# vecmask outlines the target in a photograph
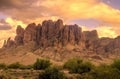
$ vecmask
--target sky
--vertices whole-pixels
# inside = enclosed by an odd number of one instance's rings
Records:
[[[78,24],[81,28],[82,26],[83,31],[88,30],[92,30],[96,29],[98,32],[99,37],[107,37],[114,38],[120,35],[120,4],[119,6],[120,0],[0,0],[0,48],[2,45],[3,41],[9,37],[10,37],[13,39],[14,39],[17,25],[21,25],[24,29],[29,23],[33,23],[33,22],[37,24],[43,22],[41,21],[50,19],[55,20],[59,19],[59,18],[63,20],[65,24]]]

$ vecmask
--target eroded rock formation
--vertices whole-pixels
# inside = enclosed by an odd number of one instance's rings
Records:
[[[22,45],[23,43],[24,33],[24,29],[20,26],[18,26],[16,30],[16,34],[15,41],[17,45]]]
[[[25,44],[30,42],[31,41],[35,41],[36,39],[36,24],[34,23],[29,24],[26,28],[25,28],[23,41],[24,43]]]
[[[86,48],[93,51],[95,49],[94,46],[94,42],[99,39],[98,34],[96,30],[92,30],[94,31],[84,31],[85,37],[85,44]]]
[[[3,48],[7,48],[15,46],[15,42],[9,37],[6,42],[6,40],[4,40],[4,43]]]
[[[39,44],[39,45],[44,47],[51,46],[60,46],[58,45],[64,46],[68,44],[74,45],[77,44],[75,45],[80,45],[85,40],[84,35],[82,32],[82,30],[79,26],[75,25],[63,25],[63,21],[59,19],[60,20],[58,20],[55,22],[51,21],[53,20],[43,21],[42,26],[40,25],[37,26],[37,30],[36,39],[37,44]]]
[[[68,49],[73,48],[72,49],[81,51],[81,49],[90,51],[98,53],[105,52],[120,52],[120,36],[114,39],[108,38],[99,38],[96,30],[90,31],[86,31],[82,32],[82,28],[75,24],[76,25],[64,25],[62,20],[60,19],[56,20],[58,21],[46,20],[41,23],[43,24],[39,24],[37,25],[34,23],[29,24],[24,30],[21,26],[19,26],[17,27],[16,32],[16,36],[13,42],[10,37],[6,42],[5,40],[3,47],[6,48],[14,46],[25,45],[29,44],[31,41],[34,48],[35,45],[38,48],[57,47],[60,48],[68,47]],[[78,48],[76,49],[74,49],[74,48]]]

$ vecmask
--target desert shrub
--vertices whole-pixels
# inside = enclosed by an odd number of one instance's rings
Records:
[[[83,73],[90,72],[94,67],[94,65],[92,63],[88,62],[84,62],[80,64],[79,63],[78,68],[76,73],[82,74]]]
[[[60,70],[63,70],[63,68],[64,70],[63,65],[59,64],[53,64],[49,67],[54,67]]]
[[[2,63],[0,65],[0,69],[6,69],[7,68],[6,64]]]
[[[65,79],[66,78],[63,72],[62,72],[57,68],[55,67],[51,67],[46,69],[45,70],[44,72],[40,74],[38,79]]]
[[[78,65],[82,63],[82,60],[77,58],[72,58],[74,59],[70,59],[66,62],[65,63],[63,67],[66,69],[68,69],[70,72],[75,73],[77,72]]]
[[[115,59],[111,65],[112,67],[117,69],[120,70],[120,59],[116,59],[116,61]]]
[[[20,69],[32,69],[33,67],[33,65],[21,65]]]
[[[51,64],[49,60],[45,59],[37,59],[35,63],[34,62],[33,67],[35,70],[39,70],[48,68]]]
[[[84,62],[80,59],[71,59],[69,60],[64,64],[64,68],[69,70],[71,74],[72,73],[77,73],[82,74],[83,73],[90,72],[94,66],[89,62]]]
[[[8,65],[8,68],[14,69],[18,69],[24,66],[18,62]]]
[[[111,67],[112,66],[106,65],[102,65],[98,67],[89,74],[90,75],[93,77],[90,79],[120,79],[120,74],[119,76],[120,72],[116,69]],[[88,79],[90,78],[85,78]]]

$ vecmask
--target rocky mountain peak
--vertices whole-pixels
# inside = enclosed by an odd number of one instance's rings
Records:
[[[79,47],[84,48],[85,36],[82,31],[82,27],[81,29],[78,25],[74,24],[76,25],[64,25],[62,20],[60,19],[56,20],[58,21],[47,20],[43,21],[41,26],[41,24],[35,25],[37,24],[33,23],[29,24],[25,29],[25,30],[20,26],[17,27],[16,31],[15,44],[19,46],[19,45],[23,45],[27,44],[32,41],[36,43],[37,46],[42,47],[57,46],[61,46],[59,47],[65,46],[69,44],[75,46],[73,45],[78,45]]]
[[[34,23],[29,24],[24,30],[21,26],[18,26],[16,30],[16,35],[14,40],[11,40],[11,38],[8,38],[8,40],[5,40],[4,43],[3,47],[6,48],[14,46],[18,46],[23,45],[23,46],[30,43],[31,42],[33,42],[32,46],[35,47],[39,48],[56,47],[61,48],[65,47],[69,49],[72,49],[77,48],[81,50],[87,50],[95,52],[117,52],[115,51],[119,52],[120,50],[120,36],[114,39],[108,38],[99,38],[98,34],[96,30],[88,31],[86,31],[82,32],[82,28],[77,25],[78,24],[70,25],[64,25],[62,20],[60,19],[56,20],[58,21],[46,20],[41,23],[43,24],[39,24],[37,25]]]

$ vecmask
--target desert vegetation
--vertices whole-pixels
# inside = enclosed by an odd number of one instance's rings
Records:
[[[36,62],[31,65],[25,65],[21,64],[18,62],[11,64],[7,65],[3,63],[0,64],[0,79],[20,79],[22,77],[24,79],[120,79],[120,59],[117,59],[113,61],[114,62],[108,65],[106,64],[102,64],[98,66],[96,66],[90,62],[83,61],[82,59],[76,58],[72,58],[74,59],[70,59],[61,66],[58,66],[54,65],[49,61],[51,60],[43,59],[37,59]]]
[[[50,61],[46,59],[37,59],[35,63],[33,64],[33,68],[36,70],[43,70],[47,68],[51,65]]]

